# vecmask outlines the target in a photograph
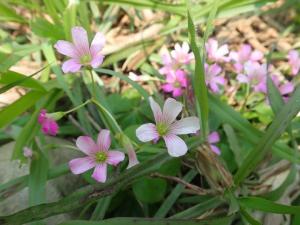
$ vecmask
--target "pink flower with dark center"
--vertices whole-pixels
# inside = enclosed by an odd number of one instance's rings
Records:
[[[55,120],[50,117],[47,115],[47,111],[44,109],[43,108],[40,112],[38,119],[38,122],[41,124],[42,128],[42,132],[47,135],[47,134],[50,135],[54,136],[58,133],[58,129],[59,129],[58,125]]]
[[[288,58],[288,62],[291,67],[291,71],[292,75],[297,75],[300,70],[300,57],[298,51],[294,50],[290,50],[292,51],[289,51],[287,58]]]
[[[206,84],[212,91],[213,92],[219,92],[219,87],[220,85],[223,86],[226,84],[226,79],[222,76],[220,75],[222,71],[222,69],[219,65],[215,64],[211,65],[205,64],[205,78]]]
[[[210,145],[212,151],[218,155],[222,154],[221,153],[220,149],[215,145],[215,144],[219,142],[220,140],[219,134],[215,131],[211,133],[210,133],[208,137],[208,141]]]
[[[187,74],[182,70],[177,70],[174,72],[168,73],[166,76],[166,83],[163,85],[162,86],[163,91],[168,93],[172,93],[173,98],[174,97],[178,97],[182,95],[185,88],[186,89],[188,85]]]
[[[194,134],[200,129],[199,120],[197,117],[190,117],[184,118],[180,120],[176,120],[176,118],[182,110],[182,104],[174,99],[170,98],[167,99],[164,104],[163,109],[150,97],[149,99],[151,108],[154,115],[155,123],[157,124],[149,123],[140,126],[136,131],[137,138],[142,142],[146,142],[154,140],[158,140],[159,138],[163,138],[165,142],[169,155],[174,157],[178,157],[183,155],[187,153],[188,148],[185,142],[179,137],[176,135],[189,134]]]
[[[227,62],[229,59],[226,55],[229,53],[228,46],[227,44],[223,45],[219,47],[218,42],[217,40],[210,38],[206,44],[205,45],[208,59],[211,61],[220,62],[218,61],[223,61]]]
[[[174,60],[179,64],[189,64],[194,58],[194,57],[193,53],[189,53],[190,49],[188,43],[184,41],[181,47],[177,42],[174,47],[174,50],[171,51],[171,55]]]
[[[244,70],[245,74],[240,74],[237,76],[237,80],[241,83],[247,83],[252,87],[255,92],[261,92],[266,93],[267,89],[266,85],[267,75],[267,65],[265,64],[260,64],[256,62],[252,62],[248,61],[249,62],[245,63]]]
[[[264,56],[263,53],[257,50],[252,51],[252,47],[249,45],[247,44],[243,44],[237,53],[236,51],[231,51],[229,55],[229,58],[235,62],[234,66],[236,71],[237,72],[239,73],[243,71],[244,65],[247,61],[257,62],[258,61],[262,60]]]
[[[82,66],[90,66],[93,68],[97,68],[102,64],[104,57],[100,52],[105,44],[105,38],[103,34],[99,32],[97,33],[91,43],[91,46],[89,46],[88,36],[86,30],[81,27],[72,27],[72,35],[73,43],[67,42],[69,41],[59,40],[54,46],[58,52],[71,58],[63,63],[62,68],[63,72],[66,73],[71,72],[75,72],[79,71]]]
[[[93,168],[95,168],[93,172],[92,177],[97,181],[102,183],[106,181],[107,175],[107,164],[115,166],[119,164],[125,157],[124,153],[117,150],[109,151],[110,144],[111,146],[110,131],[103,128],[99,133],[96,144],[90,136],[82,136],[78,137],[76,141],[76,145],[83,153],[87,155],[86,157],[78,158],[74,159],[69,162],[69,167],[73,174],[80,174],[85,172]]]

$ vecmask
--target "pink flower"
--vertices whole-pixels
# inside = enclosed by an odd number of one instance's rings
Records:
[[[222,154],[221,153],[220,149],[215,145],[214,144],[219,142],[220,140],[219,134],[215,131],[211,133],[210,133],[208,137],[208,141],[210,145],[212,151],[218,155]]]
[[[163,91],[168,93],[172,93],[173,98],[174,97],[178,97],[182,95],[185,88],[187,88],[188,84],[187,76],[185,72],[182,70],[176,70],[175,72],[171,72],[166,75],[166,83],[163,85],[162,86]]]
[[[210,38],[206,44],[205,45],[207,53],[208,59],[211,61],[223,61],[227,62],[229,59],[226,55],[229,53],[228,46],[227,44],[223,45],[219,47],[218,45],[218,41],[214,39]]]
[[[166,75],[170,73],[175,71],[178,66],[177,64],[176,66],[176,63],[171,57],[170,53],[167,51],[165,52],[161,55],[161,56],[163,67],[162,66],[159,70],[159,74],[160,73],[164,75]]]
[[[294,50],[290,50],[292,51],[289,51],[287,58],[288,58],[288,62],[291,67],[292,71],[291,70],[292,74],[293,75],[297,75],[300,69],[300,57],[298,51]]]
[[[194,57],[193,53],[189,53],[190,49],[188,43],[184,41],[181,47],[177,42],[174,47],[174,50],[171,51],[171,55],[174,60],[179,64],[189,64],[194,58]]]
[[[266,64],[262,64],[262,65],[256,62],[247,61],[249,62],[245,63],[244,70],[245,74],[240,74],[237,76],[237,80],[241,83],[247,83],[252,86],[253,90],[256,92],[261,92],[266,93],[267,89],[266,85],[267,71],[267,66]]]
[[[257,50],[252,51],[252,47],[250,45],[246,44],[245,44],[243,45],[242,45],[238,52],[234,51],[231,51],[229,55],[229,58],[235,62],[234,66],[237,73],[238,71],[238,73],[242,72],[244,65],[247,61],[250,61],[255,62],[260,60],[263,59],[263,53]]]
[[[55,120],[50,117],[47,115],[47,111],[44,109],[43,108],[40,112],[38,119],[38,121],[41,125],[42,127],[42,131],[45,135],[46,134],[54,136],[58,133],[58,129],[59,129],[58,125]]]
[[[278,78],[278,76],[274,74],[274,75],[271,76],[271,77],[273,81],[273,82],[278,89],[279,91],[283,97],[293,92],[295,87],[293,83],[288,81],[284,82],[286,81],[281,82]]]
[[[110,130],[102,129],[99,134],[96,143],[88,136],[82,136],[78,137],[76,141],[76,145],[83,153],[87,155],[86,157],[78,158],[74,159],[69,162],[69,167],[73,174],[80,174],[85,172],[95,167],[92,177],[97,181],[102,183],[106,181],[107,173],[107,164],[115,166],[119,164],[120,162],[124,160],[125,156],[123,152],[117,151],[108,151],[111,144],[110,134]]]
[[[169,155],[174,157],[178,157],[186,154],[188,149],[186,143],[179,137],[176,135],[196,133],[200,129],[199,120],[197,117],[188,117],[180,120],[176,120],[176,118],[182,110],[182,104],[174,99],[168,98],[165,102],[162,111],[160,106],[150,97],[149,99],[151,108],[153,113],[156,124],[150,123],[145,124],[140,126],[136,131],[137,138],[142,142],[146,142],[159,139],[161,137],[164,139]]]
[[[27,158],[32,158],[33,154],[32,150],[30,148],[26,147],[24,147],[23,150],[23,155]]]
[[[104,57],[100,52],[105,44],[105,38],[103,34],[99,32],[97,33],[91,43],[91,46],[89,46],[88,36],[86,30],[81,27],[72,27],[72,35],[73,43],[67,42],[69,41],[59,40],[54,46],[58,52],[71,58],[63,63],[62,68],[63,72],[66,73],[71,72],[75,72],[79,71],[82,66],[90,66],[93,68],[97,68],[102,64]]]
[[[205,76],[206,84],[214,93],[219,92],[219,85],[220,85],[224,86],[226,83],[226,79],[219,74],[222,72],[222,68],[219,65],[215,64],[211,65],[205,64]]]

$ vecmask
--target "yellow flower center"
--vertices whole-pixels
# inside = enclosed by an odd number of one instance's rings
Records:
[[[92,58],[91,57],[88,53],[87,55],[83,55],[80,59],[80,63],[83,65],[89,64]]]
[[[160,136],[163,136],[167,134],[168,130],[168,126],[166,124],[162,123],[158,123],[156,126],[157,131]]]
[[[108,158],[107,153],[103,151],[100,151],[95,154],[95,159],[97,163],[102,163],[106,162],[107,158]]]

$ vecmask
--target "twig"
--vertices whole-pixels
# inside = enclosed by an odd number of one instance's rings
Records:
[[[209,190],[204,189],[192,184],[185,181],[177,177],[173,176],[169,176],[157,173],[153,173],[152,175],[151,173],[151,177],[156,177],[165,179],[177,182],[182,184],[193,191],[196,194],[201,195],[205,195],[213,193]]]

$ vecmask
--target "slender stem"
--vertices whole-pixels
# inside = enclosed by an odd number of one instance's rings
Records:
[[[91,99],[88,99],[88,100],[81,104],[69,110],[64,112],[65,116],[66,115],[83,107],[91,102]]]
[[[95,81],[93,75],[92,70],[89,70],[90,76],[91,76],[92,84],[92,98],[95,99],[96,99],[96,90]]]

